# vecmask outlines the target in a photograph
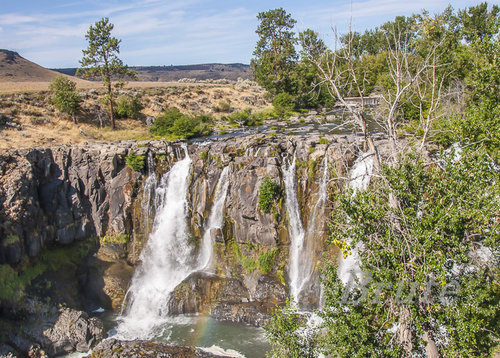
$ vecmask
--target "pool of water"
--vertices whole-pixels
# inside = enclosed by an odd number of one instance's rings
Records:
[[[161,334],[152,340],[172,344],[198,347],[208,349],[213,353],[219,353],[224,352],[235,357],[258,358],[264,358],[270,347],[266,339],[264,329],[247,324],[219,321],[209,317],[197,315],[179,315],[168,318],[160,330]],[[116,326],[116,316],[107,313],[103,313],[97,316],[105,322],[105,327],[109,330],[108,334],[112,336],[114,332],[113,328]]]

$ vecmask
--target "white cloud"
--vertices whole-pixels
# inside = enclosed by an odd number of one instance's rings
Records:
[[[4,25],[16,25],[28,23],[32,23],[37,21],[37,18],[32,16],[27,16],[16,14],[10,13],[12,14],[0,14],[0,22]]]

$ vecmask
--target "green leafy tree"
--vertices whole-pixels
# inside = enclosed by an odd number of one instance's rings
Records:
[[[84,56],[80,61],[81,66],[78,70],[78,74],[86,78],[100,78],[106,91],[106,95],[105,100],[109,107],[109,112],[111,129],[115,129],[114,108],[115,88],[123,86],[123,82],[112,83],[114,78],[123,79],[124,77],[135,78],[136,74],[125,65],[118,57],[120,50],[119,46],[121,41],[111,35],[114,26],[107,17],[96,22],[93,26],[91,25],[85,37],[88,42],[88,47],[82,51]]]
[[[325,55],[327,48],[325,44],[317,32],[307,29],[299,33],[299,43],[301,47],[300,56],[300,60],[296,65],[292,74],[295,87],[294,92],[297,104],[306,108],[314,108],[323,105],[330,108],[334,105],[334,101],[328,92],[327,88],[324,84],[318,83],[319,71],[311,60],[311,58],[318,59]]]
[[[280,358],[284,357],[295,358],[312,358],[318,356],[316,349],[317,339],[317,335],[311,331],[309,335],[304,329],[304,317],[298,311],[298,309],[294,303],[289,301],[286,306],[274,312],[271,318],[265,327],[268,340],[273,349],[266,356],[270,358]]]
[[[484,250],[497,251],[499,226],[497,218],[500,207],[498,202],[500,174],[491,168],[491,161],[484,152],[464,150],[460,160],[455,161],[452,154],[441,166],[428,166],[416,155],[410,154],[393,167],[384,167],[381,173],[383,179],[375,180],[367,191],[354,194],[348,191],[340,196],[338,206],[332,215],[330,243],[336,245],[346,256],[358,243],[363,242],[363,248],[359,251],[361,268],[366,275],[363,283],[352,280],[346,287],[337,275],[336,263],[326,264],[323,274],[325,309],[318,311],[324,322],[316,331],[317,350],[327,356],[356,357],[410,357],[426,349],[434,349],[442,357],[487,357],[494,351],[500,331],[498,326],[500,289],[498,281],[498,268],[494,255],[489,259],[480,258],[478,252]],[[285,327],[296,322],[293,314],[284,309],[269,329],[274,348],[293,347],[299,344],[301,338],[282,334]]]
[[[63,76],[58,76],[53,80],[49,86],[49,89],[54,92],[53,96],[51,97],[51,101],[54,106],[60,111],[71,115],[74,123],[76,123],[76,117],[81,110],[81,104],[82,100],[80,96],[76,91],[76,83],[67,78]]]
[[[290,74],[293,70],[294,64],[297,58],[295,47],[297,40],[292,30],[296,22],[283,8],[280,8],[258,13],[257,17],[260,23],[256,31],[259,37],[254,53],[255,58],[251,62],[251,66],[253,70],[256,81],[273,95],[290,90],[292,86]]]

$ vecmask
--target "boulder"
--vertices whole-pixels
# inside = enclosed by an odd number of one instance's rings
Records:
[[[86,352],[92,348],[104,338],[105,333],[102,321],[94,317],[90,318],[85,312],[65,308],[60,310],[58,315],[40,323],[24,329],[24,333],[38,343],[42,349],[46,351],[49,355],[57,355],[69,353],[77,351],[80,352]],[[25,346],[23,351],[27,351]]]
[[[157,358],[216,358],[221,356],[206,352],[198,348],[173,345],[162,343],[142,340],[122,341],[114,339],[108,339],[103,341],[93,349],[92,353],[86,357],[90,358],[113,357],[111,358],[128,357]],[[224,357],[228,357],[226,354]]]

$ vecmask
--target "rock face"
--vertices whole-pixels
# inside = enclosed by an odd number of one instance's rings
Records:
[[[222,356],[209,353],[197,348],[181,346],[170,345],[163,343],[137,340],[133,341],[121,341],[114,339],[109,339],[100,343],[93,351],[89,358],[111,357],[115,358],[124,357],[167,358],[212,358],[223,357]]]
[[[313,223],[310,216],[319,198],[319,188],[323,172],[322,163],[327,162],[328,178],[343,177],[361,150],[359,139],[354,136],[293,136],[279,139],[254,135],[204,143],[190,143],[187,148],[192,161],[188,198],[190,238],[186,245],[193,245],[193,253],[197,254],[212,207],[217,183],[223,168],[229,166],[229,187],[223,211],[223,226],[210,232],[214,244],[212,265],[208,274],[196,273],[187,278],[174,292],[169,305],[172,313],[204,312],[216,318],[262,325],[275,305],[282,305],[289,295],[288,276],[290,241],[288,216],[284,198],[285,193],[283,165],[295,157],[297,165],[296,180],[300,217],[305,230],[313,230],[307,237],[313,270],[311,282],[315,281],[320,255],[329,249],[325,243],[328,233],[326,226],[330,208],[317,211]],[[146,174],[154,169],[157,183],[182,154],[180,143],[123,141],[109,144],[90,144],[14,151],[0,156],[0,264],[14,264],[26,257],[35,257],[42,248],[56,244],[65,245],[94,236],[128,235],[126,242],[112,243],[112,250],[103,246],[91,260],[81,280],[85,292],[101,307],[120,310],[135,265],[141,262],[140,252],[153,226],[155,208],[145,185]],[[276,182],[280,193],[274,200],[272,210],[265,214],[259,207],[259,185],[266,176]],[[151,165],[141,173],[127,166],[124,158],[132,152],[150,158]],[[318,288],[311,285],[304,288],[304,302],[311,306],[318,304]],[[335,180],[328,180],[328,193],[340,189]],[[379,137],[375,143],[382,148],[387,142]]]
[[[105,334],[102,321],[97,318],[90,318],[85,312],[69,309],[62,309],[54,315],[32,317],[32,319],[26,322],[21,325],[21,331],[16,334],[9,333],[7,338],[9,343],[0,346],[0,351],[4,356],[17,355],[23,356],[27,355],[31,357],[41,357],[47,354],[51,356],[65,354],[77,351],[80,352],[86,352],[103,340]]]
[[[133,186],[139,175],[125,165],[125,156],[130,149],[130,145],[108,145],[99,144],[79,147],[64,147],[32,149],[0,156],[0,237],[11,239],[7,242],[3,241],[0,251],[0,263],[17,263],[25,256],[35,257],[43,247],[54,243],[67,244],[96,235],[100,236],[108,231],[123,232],[131,229],[126,226],[129,221]]]

